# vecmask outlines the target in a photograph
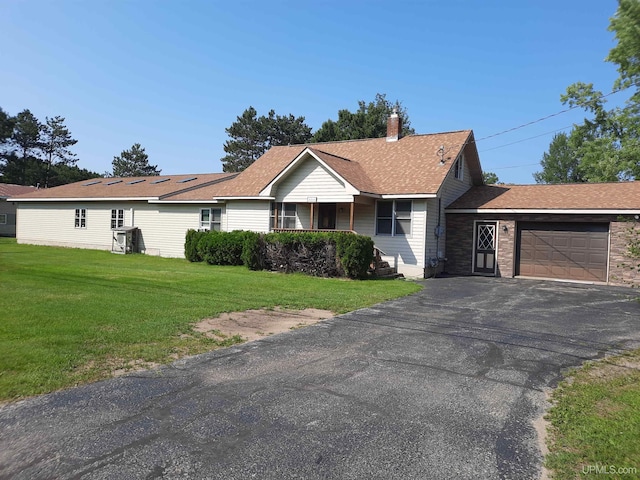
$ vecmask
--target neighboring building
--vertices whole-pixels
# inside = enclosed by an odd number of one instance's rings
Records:
[[[10,184],[0,183],[0,236],[7,237],[16,237],[16,206],[14,202],[6,200],[10,197],[36,191],[35,187]]]
[[[286,230],[348,230],[371,237],[384,260],[408,277],[424,277],[440,272],[502,276],[530,276],[621,283],[624,272],[613,265],[624,253],[617,214],[631,218],[640,212],[640,182],[584,186],[485,187],[473,134],[470,130],[400,137],[402,127],[396,114],[389,117],[387,138],[273,147],[241,174],[173,175],[151,177],[95,179],[39,191],[12,199],[18,203],[17,242],[87,248],[112,249],[115,230],[127,227],[137,227],[137,249],[143,253],[182,258],[187,229],[248,230],[259,232]],[[571,261],[580,263],[580,255],[600,260],[599,266],[591,267],[592,259],[578,268],[558,269],[556,255],[568,255],[561,243],[569,240],[570,251],[587,242]],[[539,229],[552,236],[555,247],[543,252],[534,246]],[[566,235],[552,233],[571,226]]]

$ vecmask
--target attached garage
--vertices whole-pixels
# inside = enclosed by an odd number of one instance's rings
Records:
[[[640,272],[637,259],[629,257],[629,247],[633,235],[640,235],[640,181],[629,182],[550,185],[495,185],[475,186],[445,208],[446,218],[446,272],[450,274],[507,277],[529,277],[567,281],[594,282],[621,285],[640,284]],[[490,270],[478,268],[478,255],[484,252],[478,228],[493,224],[495,233],[494,244],[490,245],[493,263]]]
[[[609,223],[549,223],[533,222],[531,223],[518,223],[517,238],[516,275],[571,280],[607,282]]]

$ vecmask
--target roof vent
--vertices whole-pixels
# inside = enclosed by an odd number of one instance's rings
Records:
[[[177,183],[186,183],[197,179],[197,177],[191,177],[189,178],[188,178],[177,181]]]
[[[171,179],[169,178],[164,178],[162,179],[155,180],[149,183],[153,184],[157,184],[169,181]]]
[[[83,184],[83,186],[89,186],[101,183],[101,180],[96,180],[98,181],[94,181]]]
[[[122,182],[124,180],[118,179],[120,180],[114,180],[104,184],[107,186],[117,184]]]
[[[137,179],[126,183],[129,185],[132,185],[144,182],[146,180],[144,179]]]

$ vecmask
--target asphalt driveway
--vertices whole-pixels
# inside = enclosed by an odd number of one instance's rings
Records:
[[[477,278],[447,278],[424,281],[425,289],[418,294],[343,315],[306,328],[188,359],[170,366],[43,396],[0,408],[0,478],[79,478],[346,479],[539,478],[542,459],[533,422],[546,409],[545,390],[556,383],[563,368],[640,345],[640,304],[629,300],[633,292],[628,289],[536,281]]]

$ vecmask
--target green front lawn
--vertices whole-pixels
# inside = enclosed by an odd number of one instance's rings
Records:
[[[117,255],[101,251],[18,245],[14,239],[0,238],[0,289],[2,296],[0,315],[0,400],[10,400],[51,391],[110,376],[116,369],[151,363],[166,363],[180,356],[195,354],[234,343],[240,339],[213,340],[191,330],[195,321],[227,312],[279,306],[295,309],[312,307],[342,313],[417,291],[421,288],[413,282],[376,280],[352,281],[250,271],[243,267],[222,267],[143,255]]]
[[[551,470],[553,479],[574,479],[578,478],[601,479],[613,479],[640,478],[640,349],[624,355],[590,363],[571,372],[568,377],[552,394],[552,407],[546,417],[550,421],[548,442],[549,452],[546,458],[546,466]]]

